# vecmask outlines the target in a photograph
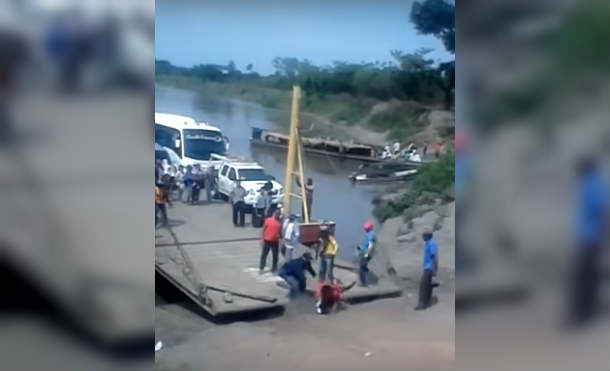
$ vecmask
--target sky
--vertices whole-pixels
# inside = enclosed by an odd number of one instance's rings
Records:
[[[316,65],[328,65],[337,60],[351,62],[393,61],[389,50],[397,49],[406,52],[413,52],[420,48],[430,48],[434,50],[427,56],[436,61],[445,61],[455,59],[445,49],[441,41],[433,36],[418,34],[409,20],[412,1],[382,0],[168,0],[157,0],[155,18],[156,34],[155,47],[156,59],[168,60],[175,65],[189,67],[198,64],[212,63],[225,65],[232,60],[240,70],[245,70],[246,64],[253,63],[253,70],[264,75],[274,73],[272,61],[276,56],[306,58]]]

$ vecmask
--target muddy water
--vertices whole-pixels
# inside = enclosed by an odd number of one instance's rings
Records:
[[[218,127],[231,139],[230,154],[246,156],[255,160],[265,167],[266,171],[277,178],[280,183],[284,182],[286,151],[256,147],[251,147],[249,143],[251,127],[274,128],[279,125],[271,121],[271,112],[260,105],[231,99],[221,99],[186,90],[156,85],[156,112],[161,112],[186,115]],[[365,221],[372,218],[372,199],[379,193],[379,189],[369,186],[352,186],[346,177],[359,166],[358,162],[341,160],[323,156],[307,154],[305,158],[305,175],[313,179],[315,186],[313,206],[313,214],[316,219],[334,220],[337,224],[336,236],[341,248],[340,256],[351,259],[356,245],[360,243],[362,236],[362,226]],[[301,214],[300,210],[295,207],[293,211]]]

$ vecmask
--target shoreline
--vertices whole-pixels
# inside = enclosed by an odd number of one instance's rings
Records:
[[[314,126],[313,132],[319,132],[315,135],[326,136],[334,134],[340,140],[353,140],[363,143],[372,145],[381,146],[388,142],[386,138],[388,131],[380,132],[364,127],[360,122],[350,126],[333,121],[321,114],[300,109],[301,122],[301,127],[307,127]],[[256,101],[238,97],[232,94],[224,94],[220,93],[214,97],[207,96],[213,99],[219,99],[253,105],[270,113],[269,120],[279,129],[287,129],[289,120],[290,110],[285,108],[268,107],[261,103]],[[164,81],[161,81],[154,84],[162,87],[180,89],[190,91],[197,94],[206,95],[204,83],[199,86],[184,86],[181,84]],[[283,124],[284,120],[287,124]]]

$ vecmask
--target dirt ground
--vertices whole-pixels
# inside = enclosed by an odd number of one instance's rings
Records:
[[[156,354],[156,368],[160,370],[177,369],[227,369],[240,370],[265,369],[272,370],[287,369],[292,370],[313,369],[326,370],[349,369],[453,369],[454,351],[454,290],[442,289],[436,293],[438,302],[426,311],[418,312],[413,310],[417,300],[417,290],[413,287],[406,287],[403,296],[350,305],[340,312],[325,316],[317,315],[314,310],[314,297],[305,296],[293,302],[281,313],[275,313],[239,322],[214,322],[183,297],[170,298],[157,296],[156,319],[156,337],[163,342],[164,348]]]

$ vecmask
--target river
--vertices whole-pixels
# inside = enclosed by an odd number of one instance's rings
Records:
[[[156,112],[179,114],[192,117],[199,122],[205,122],[220,128],[230,140],[230,153],[251,158],[260,163],[268,173],[276,177],[277,181],[283,183],[286,163],[286,150],[251,147],[249,141],[252,126],[264,128],[274,128],[279,125],[271,121],[269,110],[257,104],[238,100],[205,96],[200,93],[161,85],[156,85],[155,96]],[[359,162],[308,154],[305,157],[305,176],[313,179],[315,187],[313,203],[313,214],[316,219],[332,220],[336,222],[336,237],[340,246],[340,255],[345,258],[353,257],[355,246],[359,244],[363,235],[362,226],[366,220],[372,220],[372,199],[381,192],[379,188],[371,186],[353,186],[346,177],[359,166]],[[300,208],[293,207],[293,211],[300,213]]]

